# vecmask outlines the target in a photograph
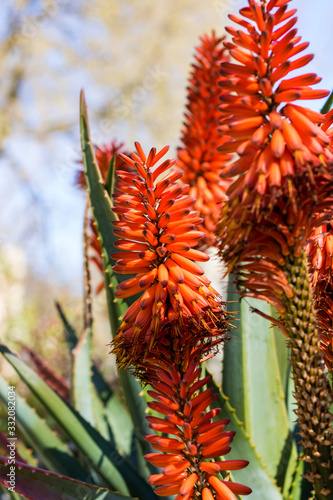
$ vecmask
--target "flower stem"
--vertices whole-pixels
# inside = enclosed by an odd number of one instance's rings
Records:
[[[302,252],[300,256],[290,255],[284,270],[294,294],[291,298],[285,297],[284,302],[287,310],[284,317],[285,321],[285,326],[289,334],[289,343],[293,378],[295,386],[295,396],[297,403],[296,413],[300,430],[300,434],[305,451],[304,460],[311,464],[311,471],[305,477],[314,484],[316,499],[323,500],[330,498],[333,493],[333,441],[332,428],[333,416],[330,411],[331,399],[331,393],[323,359],[319,347],[319,336],[315,306],[310,281],[306,253]]]

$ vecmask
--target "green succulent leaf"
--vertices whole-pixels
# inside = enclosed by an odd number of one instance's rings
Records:
[[[17,426],[25,440],[37,453],[45,466],[60,474],[69,474],[74,478],[87,481],[87,473],[75,459],[67,447],[54,433],[49,427],[44,420],[39,417],[36,413],[17,393],[16,395],[15,417]],[[0,376],[0,398],[7,406],[7,389],[8,385],[4,379]]]
[[[94,363],[93,363],[91,368],[92,372],[92,381],[104,405],[113,397],[113,392],[98,369]],[[59,303],[55,303],[60,317],[66,332],[67,340],[71,350],[75,349],[78,343],[78,337],[74,329],[68,320],[65,313]]]
[[[107,487],[116,490],[125,495],[132,491],[142,500],[156,500],[156,496],[153,492],[152,488],[138,474],[110,443],[109,443],[87,422],[72,408],[68,405],[42,380],[25,363],[12,353],[5,346],[1,346],[0,351],[17,372],[21,378],[29,388],[68,435],[75,445],[103,480]]]
[[[139,382],[127,371],[121,368],[118,373],[122,386],[133,424],[135,437],[139,442],[144,454],[154,452],[154,450],[151,446],[151,444],[144,440],[144,436],[151,433],[151,431],[146,420],[146,403],[142,393],[142,389]],[[152,473],[156,473],[159,470],[149,464],[148,466]]]
[[[112,223],[115,219],[112,209],[110,196],[104,186],[95,158],[90,138],[87,109],[83,92],[82,91],[80,108],[81,120],[81,141],[84,167],[91,204],[103,250],[103,256],[105,275],[107,301],[112,335],[114,336],[127,309],[130,301],[125,301],[114,297],[114,291],[119,281],[112,270],[112,261],[109,255],[115,251],[114,243],[116,239],[112,231]],[[144,453],[149,453],[153,451],[150,445],[143,438],[144,435],[150,432],[145,419],[145,402],[141,395],[140,397],[141,389],[140,385],[127,370],[119,370],[119,376],[133,423],[135,435],[139,441]],[[109,178],[113,178],[112,168],[114,168],[114,163],[110,165],[109,174]],[[112,195],[113,186],[109,183],[109,193]],[[156,473],[156,467],[150,468]]]
[[[75,330],[68,320],[66,315],[63,310],[62,307],[59,302],[56,302],[55,305],[65,330],[66,339],[71,350],[77,345],[78,337]]]
[[[38,465],[38,459],[33,455],[33,451],[32,447],[24,442],[20,439],[18,439],[16,443],[16,448],[20,457],[22,457],[22,460],[20,458],[20,461],[26,462],[29,465],[37,467]]]
[[[234,310],[239,309],[235,322],[236,329],[232,331],[232,340],[225,346],[223,368],[223,392],[230,399],[230,403],[236,410],[239,417],[244,423],[244,429],[251,436],[251,440],[266,466],[268,472],[278,479],[278,485],[283,486],[286,469],[281,462],[282,456],[284,464],[288,463],[289,457],[297,457],[296,446],[291,434],[284,390],[279,370],[287,370],[286,355],[286,346],[279,340],[280,360],[278,354],[276,337],[282,335],[278,328],[273,329],[270,322],[258,314],[252,312],[253,308],[262,312],[267,315],[272,316],[273,312],[270,306],[262,301],[247,298],[236,305],[234,301],[227,306]],[[229,291],[228,300],[237,300],[237,296]]]
[[[103,437],[111,442],[116,447],[120,454],[124,455],[132,466],[142,477],[147,478],[149,474],[145,460],[143,459],[143,455],[134,432],[133,422],[128,410],[116,395],[112,392],[110,397],[103,403],[96,389],[94,387],[92,392],[93,400],[93,408],[96,425],[96,428]]]
[[[328,113],[330,110],[333,104],[333,90],[328,97],[324,105],[321,110],[321,113],[324,114]]]
[[[120,452],[124,451],[131,463],[141,463],[141,453],[136,457],[136,447],[133,443],[133,434],[139,442],[143,453],[149,453],[153,451],[150,445],[143,439],[143,435],[150,432],[145,420],[145,406],[140,395],[141,388],[139,383],[133,377],[130,373],[123,370],[118,372],[123,389],[126,402],[128,404],[130,412],[130,419],[128,409],[122,404],[106,382],[94,363],[92,364],[92,381],[98,394],[92,393],[94,417],[96,422],[97,428],[104,438],[109,440],[119,448]],[[58,306],[59,313],[67,333],[71,340],[70,344],[72,351],[76,347],[78,340],[73,328],[68,321],[64,312],[60,306]],[[139,471],[143,477],[146,477],[145,467],[140,467]],[[150,469],[152,473],[156,473],[158,469],[151,465]],[[137,429],[134,433],[134,427]],[[103,404],[101,407],[101,400]]]
[[[104,405],[99,396],[94,386],[91,391],[92,395],[92,400],[94,419],[96,429],[106,440],[110,441],[114,446],[114,442],[110,428],[106,417]],[[122,451],[118,448],[119,452],[122,453]]]
[[[111,200],[112,195],[114,191],[115,177],[115,155],[113,155],[110,161],[110,162],[107,174],[105,186],[108,194],[109,194]]]
[[[29,466],[20,462],[16,462],[15,473],[15,492],[31,500],[75,500],[79,499],[84,500],[131,500],[130,497],[121,495],[104,488],[100,488],[62,475],[57,474],[41,469]],[[8,464],[8,458],[0,456],[0,483],[8,487],[7,482],[11,464]]]
[[[91,328],[87,328],[81,337],[75,348],[73,349],[72,378],[72,393],[74,405],[75,408],[90,425],[95,426],[95,422],[93,409],[91,373],[91,356],[92,336],[92,332]]]
[[[243,424],[236,415],[236,410],[229,404],[229,398],[224,395],[221,388],[212,380],[208,385],[214,388],[215,391],[219,393],[219,397],[211,407],[221,408],[223,418],[231,419],[227,430],[237,431],[233,442],[231,452],[228,454],[227,459],[244,459],[250,462],[249,466],[244,469],[232,472],[233,479],[237,482],[247,485],[252,488],[251,500],[283,500],[281,492],[272,476],[268,471],[257,452],[255,447]]]
[[[108,275],[107,288],[111,294],[110,301],[108,298],[108,306],[111,311],[110,317],[112,334],[114,335],[119,325],[118,309],[115,306],[116,302],[123,304],[123,300],[114,298],[113,294],[118,282],[112,271],[112,260],[110,255],[117,250],[113,245],[117,238],[113,235],[112,224],[116,219],[112,210],[111,199],[104,185],[96,160],[90,137],[87,108],[83,91],[81,92],[80,111],[81,135],[81,143],[84,167],[91,206],[102,247],[103,252],[104,272]],[[111,171],[109,177],[114,176]],[[126,310],[126,303],[124,310]]]
[[[106,277],[106,282],[107,298],[112,335],[114,336],[119,325],[119,322],[132,300],[130,299],[126,301],[114,297],[114,292],[119,282],[130,277],[120,275],[116,277],[112,270],[113,262],[110,255],[117,250],[114,245],[117,238],[113,233],[113,228],[112,224],[116,219],[112,209],[111,197],[114,189],[114,184],[110,179],[114,179],[114,175],[115,162],[110,161],[110,166],[108,174],[108,186],[104,185],[102,177],[96,161],[93,147],[91,142],[90,135],[87,108],[83,91],[81,92],[80,107],[81,144],[84,168],[91,206],[102,247],[104,270]]]
[[[284,499],[289,500],[305,500],[314,499],[314,495],[313,488],[310,482],[306,480],[303,476],[303,474],[306,474],[309,467],[304,461],[299,460],[296,468],[295,468],[293,481],[288,495],[287,493]]]
[[[283,486],[283,498],[288,499],[293,491],[293,500],[301,500],[301,496],[299,487],[301,488],[302,479],[300,476],[303,472],[300,471],[304,469],[300,467],[302,463],[298,458],[297,453],[293,453],[291,457],[284,457],[282,454],[281,461],[281,466],[285,468],[285,478]]]

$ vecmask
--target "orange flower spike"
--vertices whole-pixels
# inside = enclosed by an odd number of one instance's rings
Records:
[[[332,162],[333,154],[327,150],[328,136],[316,125],[323,120],[316,115],[312,115],[310,110],[289,103],[297,99],[313,99],[325,97],[330,93],[325,90],[313,90],[310,86],[319,83],[321,79],[312,73],[285,79],[291,71],[307,64],[312,57],[306,56],[290,63],[288,59],[307,48],[308,44],[300,43],[300,37],[296,37],[294,10],[288,11],[287,3],[276,2],[267,4],[256,0],[248,0],[249,6],[240,10],[240,14],[248,19],[244,22],[240,17],[230,16],[242,29],[228,28],[233,37],[233,43],[225,44],[238,63],[222,63],[220,86],[224,92],[221,97],[221,113],[225,116],[220,131],[231,136],[232,140],[228,142],[228,152],[237,152],[242,151],[241,155],[251,155],[257,161],[263,151],[269,146],[276,161],[269,163],[264,179],[260,172],[246,176],[247,184],[250,190],[251,205],[255,190],[262,196],[273,188],[283,186],[292,173],[290,168],[286,168],[285,161],[281,162],[285,153],[291,153],[298,168],[307,174],[307,161],[311,161],[314,166],[322,164],[323,155]],[[277,128],[271,113],[280,115],[280,124]],[[237,171],[233,172],[229,165],[225,170],[225,175],[239,175]],[[281,20],[289,19],[287,23],[279,27]],[[230,81],[236,73],[237,77],[230,87]],[[288,104],[280,110],[280,103]],[[220,151],[225,152],[223,144]],[[233,104],[238,99],[238,106]],[[246,142],[252,137],[251,143]],[[310,138],[304,141],[304,136]]]
[[[199,242],[199,247],[210,246],[214,244],[214,236],[211,232],[215,229],[221,203],[225,198],[225,192],[230,182],[221,179],[220,173],[230,156],[216,151],[216,146],[221,143],[217,125],[221,117],[219,109],[219,98],[221,91],[218,85],[220,66],[221,62],[227,61],[226,51],[223,47],[223,38],[218,38],[213,31],[212,35],[206,35],[201,38],[201,44],[196,50],[195,59],[189,83],[184,128],[182,134],[182,145],[178,150],[178,157],[177,164],[184,172],[183,181],[190,185],[189,194],[196,199],[195,207],[203,218],[203,223],[198,228],[205,233],[205,237]]]
[[[313,404],[312,414],[317,414],[316,434],[323,444],[320,457],[330,456],[332,419],[329,410],[329,384],[323,370],[322,353],[326,363],[330,367],[332,323],[324,303],[313,299],[304,249],[307,241],[311,237],[309,248],[316,294],[320,299],[320,294],[327,296],[332,265],[332,257],[325,252],[326,246],[321,247],[322,239],[311,234],[318,225],[327,223],[325,215],[332,208],[332,176],[333,154],[329,130],[332,116],[324,118],[309,109],[294,104],[295,100],[320,98],[328,95],[329,91],[312,89],[321,79],[310,72],[296,77],[288,75],[294,70],[306,66],[314,57],[300,55],[309,46],[296,35],[294,11],[288,10],[288,0],[248,0],[248,6],[240,11],[241,16],[247,18],[245,22],[233,17],[241,29],[232,31],[233,41],[226,46],[237,61],[233,65],[222,63],[220,86],[227,93],[222,96],[222,111],[221,131],[231,137],[227,146],[228,152],[240,155],[225,170],[223,175],[236,178],[228,189],[229,198],[223,206],[218,230],[221,239],[220,254],[226,264],[227,272],[233,272],[241,295],[264,300],[274,305],[283,318],[278,324],[289,340],[290,354],[297,404],[298,423],[305,456],[311,467],[308,477],[318,491],[329,483],[326,479],[326,469],[331,467],[333,463],[318,460],[318,447],[308,429],[313,429],[310,414],[305,409],[311,391]],[[233,483],[227,485],[213,477],[208,480],[217,493],[216,498],[229,498],[227,488],[236,494],[248,494],[247,489]],[[205,457],[213,457],[218,451],[218,441],[204,448]],[[304,318],[304,310],[296,296],[302,296],[307,305],[307,319]],[[317,310],[324,317],[318,332]],[[304,388],[310,373],[314,383]],[[303,277],[294,281],[295,275]],[[287,281],[281,279],[280,271]],[[328,279],[319,279],[320,274]],[[289,60],[299,54],[297,59]]]
[[[206,286],[210,283],[203,275],[203,270],[194,260],[205,261],[210,257],[194,248],[206,233],[196,230],[202,221],[196,211],[190,209],[196,201],[186,194],[187,186],[175,184],[179,177],[179,170],[169,170],[175,161],[165,161],[158,166],[156,158],[161,159],[168,148],[164,148],[158,154],[154,148],[146,156],[140,144],[136,143],[136,151],[131,158],[121,154],[122,160],[132,168],[135,172],[118,171],[117,193],[114,197],[114,210],[119,218],[114,224],[114,234],[121,237],[115,245],[120,251],[111,255],[116,261],[113,270],[121,274],[135,274],[135,277],[120,283],[115,293],[117,298],[126,298],[138,293],[144,292],[140,299],[136,301],[124,319],[113,344],[119,362],[126,366],[132,363],[137,367],[142,365],[159,336],[163,336],[165,328],[177,335],[185,320],[188,328],[198,329],[198,334],[200,338],[205,334],[210,337],[217,328],[218,318],[222,313],[220,299],[216,291]]]
[[[226,47],[236,55],[236,63],[222,62],[220,87],[226,92],[221,96],[221,131],[230,136],[230,140],[221,146],[221,151],[239,155],[222,171],[222,176],[235,179],[227,191],[229,198],[223,206],[218,231],[221,240],[220,253],[227,266],[227,271],[235,273],[237,282],[242,282],[242,294],[268,300],[282,312],[286,309],[282,303],[284,295],[290,298],[290,291],[280,283],[272,283],[271,265],[283,267],[289,254],[299,255],[315,224],[314,212],[325,210],[332,205],[332,195],[330,167],[333,163],[333,153],[328,132],[333,116],[325,117],[307,108],[295,104],[290,100],[327,95],[326,91],[313,91],[312,85],[318,84],[321,79],[311,72],[294,77],[291,72],[308,64],[313,56],[303,56],[293,61],[287,59],[306,49],[307,44],[301,43],[296,31],[295,11],[288,8],[288,2],[266,2],[258,0],[248,0],[248,6],[240,10],[241,17],[233,16],[229,17],[239,26],[228,30],[234,38]],[[325,259],[321,250],[316,252],[316,266],[331,268],[332,258]],[[290,224],[294,225],[292,238],[285,238],[283,233]],[[282,240],[270,231],[273,226],[281,233]],[[277,226],[273,219],[273,214],[279,214],[280,220]],[[248,261],[253,265],[252,269],[241,266]],[[306,216],[301,215],[306,206]],[[255,90],[254,84],[258,85],[260,90]]]
[[[164,415],[164,419],[156,417],[146,417],[150,426],[155,424],[157,430],[163,431],[165,425],[175,427],[179,433],[176,435],[173,428],[171,433],[175,438],[163,438],[159,436],[149,435],[145,437],[160,454],[150,454],[145,457],[150,462],[163,468],[162,473],[151,476],[149,482],[160,487],[155,490],[156,494],[163,495],[171,491],[180,499],[200,498],[210,500],[223,491],[227,496],[221,498],[235,498],[234,493],[248,494],[252,491],[247,486],[221,481],[218,487],[210,480],[222,470],[238,470],[247,466],[248,462],[244,460],[231,460],[224,462],[214,462],[211,458],[229,453],[231,449],[229,445],[236,432],[225,432],[225,427],[229,423],[228,419],[212,422],[221,410],[217,409],[206,412],[200,408],[200,401],[207,399],[207,392],[211,394],[210,388],[197,395],[197,390],[203,388],[202,380],[199,380],[201,369],[197,361],[187,365],[187,369],[177,369],[175,364],[171,362],[166,368],[172,379],[157,367],[161,361],[157,351],[155,359],[156,371],[151,365],[149,372],[152,379],[158,378],[160,382],[161,395],[149,390],[149,395],[156,398],[156,402],[149,403],[150,407]],[[205,451],[213,446],[216,451],[210,458],[206,456]],[[167,392],[164,397],[162,393],[167,380]],[[162,401],[166,404],[160,407],[158,401]],[[208,382],[211,377],[206,377],[203,382]]]

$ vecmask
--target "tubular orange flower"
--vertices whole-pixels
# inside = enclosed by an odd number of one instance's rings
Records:
[[[144,437],[158,453],[151,453],[145,456],[146,460],[153,464],[163,468],[161,473],[150,476],[149,483],[157,486],[155,493],[161,496],[176,494],[176,500],[198,498],[209,500],[217,498],[236,500],[235,494],[247,495],[251,493],[251,489],[246,486],[219,479],[218,476],[221,471],[242,469],[248,465],[247,460],[235,460],[219,461],[219,456],[224,456],[230,452],[235,432],[225,430],[230,420],[226,419],[212,421],[221,411],[218,407],[208,411],[208,407],[218,398],[212,389],[201,390],[211,379],[211,375],[200,380],[201,367],[197,361],[182,363],[181,369],[170,362],[161,367],[158,355],[151,363],[148,368],[150,375],[150,383],[154,390],[147,392],[154,399],[147,405],[153,410],[161,414],[163,418],[152,416],[146,417],[152,430],[171,434],[171,439],[152,434]]]
[[[312,286],[314,287],[317,297],[320,297],[327,287],[327,285],[332,284],[333,260],[333,229],[330,223],[326,223],[317,227],[310,236],[307,247],[307,252],[310,265],[310,271],[312,275]]]
[[[224,37],[218,38],[213,31],[212,35],[204,35],[201,39],[201,45],[196,48],[195,61],[193,65],[188,89],[185,122],[182,134],[182,146],[178,150],[178,156],[177,165],[184,170],[182,181],[190,185],[189,194],[196,199],[195,209],[204,220],[198,228],[205,233],[205,237],[199,242],[200,247],[213,245],[215,240],[213,232],[215,230],[218,217],[221,207],[221,201],[225,199],[225,191],[229,185],[229,181],[220,179],[220,173],[231,155],[219,153],[216,148],[221,142],[218,130],[218,123],[221,117],[219,109],[219,97],[222,93],[218,85],[220,65],[229,59],[222,44]]]
[[[312,277],[312,282],[317,298],[320,298],[328,285],[333,286],[332,276],[333,266],[333,242],[332,213],[330,209],[326,211],[318,214],[318,220],[322,223],[316,227],[310,236],[307,247],[307,253],[309,258],[310,270]],[[332,150],[333,140],[333,109],[324,116],[325,120],[321,127],[322,130],[326,133],[330,140],[331,151]]]
[[[135,276],[119,284],[115,296],[121,298],[141,294],[124,315],[123,322],[114,341],[114,351],[117,355],[120,365],[141,364],[152,348],[157,336],[163,338],[168,334],[178,337],[181,328],[183,343],[191,346],[204,337],[215,337],[225,333],[225,329],[219,330],[220,322],[224,317],[221,301],[217,293],[211,286],[200,265],[193,261],[207,261],[210,257],[194,248],[205,234],[197,230],[197,226],[202,220],[192,208],[196,201],[188,195],[188,185],[177,184],[176,180],[181,179],[182,173],[179,169],[168,170],[174,165],[175,160],[166,160],[158,166],[155,166],[167,151],[167,146],[157,153],[153,147],[147,159],[139,143],[135,143],[137,153],[133,153],[131,158],[124,155],[119,156],[138,173],[133,173],[117,170],[119,180],[117,187],[118,192],[114,196],[114,211],[120,219],[114,223],[114,233],[120,238],[115,245],[120,251],[111,256],[117,261],[113,269],[120,274],[135,274]]]
[[[332,315],[333,297],[333,263],[332,259],[333,251],[333,231],[331,221],[331,212],[328,211],[318,215],[322,223],[314,230],[310,236],[306,249],[309,262],[312,285],[316,302],[316,306],[319,322],[318,327],[320,334],[320,348],[323,354],[325,363],[329,371],[333,371],[333,313]],[[327,134],[330,139],[332,146],[333,137],[332,133],[333,129],[331,126],[333,122],[333,109],[326,116],[322,128]]]

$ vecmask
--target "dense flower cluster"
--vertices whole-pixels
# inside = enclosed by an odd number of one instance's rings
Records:
[[[323,116],[309,109],[290,103],[297,100],[322,98],[330,93],[325,90],[314,90],[310,86],[320,82],[321,78],[314,74],[306,74],[293,78],[285,79],[290,72],[306,65],[314,57],[310,55],[303,56],[295,60],[291,59],[305,50],[309,44],[301,42],[301,37],[297,36],[295,9],[287,11],[288,0],[265,3],[249,0],[249,7],[241,9],[240,13],[244,19],[231,15],[230,18],[245,30],[228,27],[227,31],[231,34],[233,43],[225,43],[231,55],[238,63],[223,63],[220,84],[223,90],[228,90],[228,95],[223,95],[221,110],[228,117],[220,129],[231,136],[232,140],[219,148],[224,152],[237,152],[240,158],[225,170],[225,174],[244,175],[238,186],[233,185],[232,192],[236,189],[240,192],[240,187],[247,188],[242,201],[250,197],[259,204],[259,198],[274,187],[278,188],[299,171],[308,172],[307,163],[317,167],[325,161],[332,161],[332,153],[325,147],[329,142],[327,135],[316,125],[324,121]]]
[[[307,247],[307,253],[309,257],[310,267],[312,274],[312,283],[317,296],[321,296],[322,292],[324,292],[329,284],[333,284],[332,280],[333,262],[333,229],[330,223],[326,223],[319,226],[314,230],[310,237]]]
[[[218,337],[225,333],[223,326],[224,314],[220,298],[205,276],[202,268],[196,261],[207,261],[210,257],[195,248],[205,233],[197,230],[197,225],[203,221],[193,209],[195,200],[188,195],[189,186],[175,182],[182,177],[182,171],[173,167],[175,160],[165,160],[158,167],[157,164],[167,151],[167,147],[158,152],[153,148],[146,159],[140,144],[136,143],[137,153],[133,153],[131,158],[120,154],[122,160],[132,167],[133,172],[118,170],[117,192],[114,196],[114,210],[119,220],[114,223],[114,234],[120,238],[115,245],[120,251],[113,254],[112,258],[117,261],[113,268],[115,272],[122,274],[135,274],[135,276],[120,283],[115,294],[119,298],[125,298],[140,294],[125,314],[114,343],[114,351],[118,357],[118,362],[125,365],[142,363],[147,356],[157,340],[171,335],[172,340],[180,337],[183,344],[190,347],[200,339]]]
[[[316,307],[318,312],[319,322],[318,326],[321,333],[320,342],[320,347],[323,353],[327,368],[331,371],[333,370],[333,297],[333,275],[332,277],[333,264],[332,260],[333,256],[333,230],[330,223],[326,223],[315,229],[311,236],[307,247],[307,251],[312,279],[312,284],[316,301]]]
[[[329,210],[321,214],[322,224],[315,228],[310,237],[306,248],[309,261],[312,284],[318,314],[319,322],[318,326],[321,334],[320,339],[320,347],[322,351],[326,365],[329,371],[333,371],[333,315],[332,311],[333,301],[333,235],[332,212]],[[330,139],[331,145],[333,141],[333,127],[331,127],[333,120],[333,109],[325,116],[325,120],[321,127]]]
[[[333,278],[332,272],[333,268],[333,230],[330,223],[326,223],[315,229],[311,236],[307,247],[307,251],[312,279],[312,284],[316,301],[316,306],[318,313],[319,322],[318,326],[321,333],[320,342],[320,347],[323,353],[326,365],[329,371],[333,371]]]
[[[211,375],[200,379],[201,367],[195,362],[185,364],[180,371],[170,362],[164,369],[157,360],[149,367],[150,373],[150,384],[153,389],[148,392],[152,399],[148,404],[149,408],[161,414],[163,418],[152,416],[146,417],[152,430],[169,434],[172,438],[167,438],[160,435],[152,434],[145,437],[155,450],[163,453],[151,453],[145,456],[146,460],[162,469],[161,473],[150,476],[149,481],[152,485],[158,486],[155,491],[159,496],[177,495],[176,500],[200,499],[205,500],[236,500],[235,494],[247,495],[251,493],[251,489],[244,485],[218,478],[219,472],[242,469],[248,465],[247,460],[230,460],[220,461],[220,457],[227,455],[230,451],[235,432],[225,430],[230,420],[224,419],[213,421],[220,412],[219,407],[206,411],[218,396],[211,387],[199,392],[211,379]]]
[[[332,204],[332,181],[329,167],[333,161],[329,137],[319,125],[325,120],[322,115],[292,102],[296,100],[320,98],[329,95],[327,91],[315,90],[310,86],[321,81],[314,73],[292,78],[286,78],[290,72],[306,65],[314,56],[307,55],[291,59],[306,49],[308,45],[297,36],[295,10],[288,10],[287,0],[265,2],[249,0],[249,6],[240,10],[241,17],[230,15],[231,19],[238,24],[238,28],[226,28],[232,36],[232,41],[225,44],[236,63],[222,63],[220,86],[229,93],[221,97],[224,117],[220,131],[229,135],[231,139],[219,148],[224,153],[237,153],[237,158],[222,172],[225,177],[237,176],[227,192],[229,197],[223,208],[219,230],[221,241],[221,254],[228,266],[228,272],[234,271],[242,283],[244,293],[270,301],[282,314],[285,309],[282,297],[290,297],[291,291],[283,270],[290,253],[299,257],[312,230],[320,223],[320,213]]]
[[[169,147],[157,152],[153,147],[146,158],[140,143],[135,143],[136,151],[130,157],[119,155],[133,171],[117,170],[117,191],[114,195],[114,211],[118,218],[114,225],[114,234],[120,238],[115,245],[120,251],[111,256],[117,261],[113,269],[118,273],[136,275],[119,284],[115,293],[116,298],[126,298],[139,294],[125,314],[113,343],[113,351],[116,355],[119,366],[132,367],[138,377],[153,389],[147,392],[152,399],[148,406],[165,417],[147,416],[151,430],[172,436],[166,437],[156,434],[146,435],[146,439],[158,453],[149,453],[145,458],[153,464],[163,468],[162,473],[150,475],[149,482],[157,487],[155,491],[159,496],[177,495],[177,500],[212,499],[236,500],[235,494],[250,494],[251,488],[217,478],[221,471],[245,468],[248,462],[242,460],[219,461],[219,457],[228,454],[235,432],[225,430],[228,420],[214,421],[220,410],[207,408],[219,397],[211,388],[202,390],[212,377],[200,378],[200,363],[212,354],[212,348],[223,340],[228,330],[227,316],[220,298],[196,261],[208,261],[207,255],[195,248],[204,234],[196,228],[203,220],[193,208],[195,201],[188,193],[189,185],[177,183],[183,173],[174,166],[176,160],[162,160]]]
[[[318,327],[321,334],[320,337],[320,348],[323,354],[326,366],[329,371],[333,372],[333,299],[332,301],[333,293],[331,288],[326,291],[324,295],[317,300],[316,304],[318,311]]]
[[[219,109],[219,97],[222,92],[218,85],[220,65],[228,60],[223,43],[224,37],[217,37],[213,31],[212,36],[206,35],[201,38],[201,44],[196,49],[195,62],[192,66],[192,70],[187,91],[187,101],[184,127],[182,133],[182,145],[178,150],[178,157],[177,164],[184,172],[182,181],[190,186],[189,194],[196,199],[195,208],[204,219],[199,227],[206,235],[199,243],[200,247],[213,245],[215,242],[214,233],[221,208],[221,201],[225,199],[225,193],[229,184],[228,180],[221,179],[220,174],[222,169],[230,158],[230,155],[219,153],[216,148],[221,143],[227,141],[228,137],[221,138],[218,131],[218,123],[221,117]]]
[[[328,210],[320,214],[322,220],[320,225],[314,229],[308,241],[307,252],[309,258],[310,268],[312,275],[312,284],[314,288],[316,296],[319,298],[326,289],[328,287],[333,287],[333,236],[332,211]],[[324,118],[324,122],[321,127],[321,128],[327,135],[330,141],[332,149],[333,139],[333,127],[330,126],[333,124],[333,109]]]

